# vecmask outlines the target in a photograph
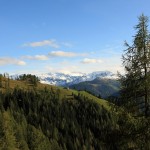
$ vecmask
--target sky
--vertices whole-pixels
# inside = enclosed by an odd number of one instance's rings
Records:
[[[142,13],[149,17],[150,15],[150,0],[73,0],[0,0],[0,73],[6,72],[10,74],[23,73],[33,73],[31,74],[54,72],[61,72],[65,73],[78,72],[88,73],[96,71],[111,71],[115,73],[118,71],[123,72],[121,57],[125,49],[124,44],[125,39],[130,44],[132,41],[135,34],[134,26],[138,23],[138,18]]]

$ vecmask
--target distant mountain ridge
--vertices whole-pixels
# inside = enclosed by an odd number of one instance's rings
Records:
[[[117,75],[109,71],[96,71],[98,72],[86,73],[76,72],[67,74],[65,73],[55,72],[57,73],[51,73],[35,74],[40,80],[41,83],[46,84],[59,86],[68,87],[73,89],[86,91],[91,93],[92,94],[97,96],[101,96],[103,98],[107,98],[110,96],[117,96],[120,89],[120,84],[117,80]],[[17,77],[22,74],[15,74],[17,75],[13,75],[12,78],[17,78]]]
[[[99,72],[94,72],[86,74],[87,73],[73,73],[69,74],[59,73],[53,73],[43,74],[39,76],[38,76],[41,82],[41,83],[45,83],[53,85],[62,86],[69,86],[80,83],[81,82],[87,81],[91,81],[97,78],[97,77],[102,78],[108,78],[113,79],[117,78],[117,76],[111,72],[107,71],[97,71]]]
[[[120,86],[121,86],[119,81],[115,79],[103,78],[97,77],[97,78],[91,81],[79,82],[81,83],[75,84],[70,86],[70,88],[78,90],[83,90],[89,92],[94,95],[99,96],[106,99],[111,96],[119,97],[117,96],[119,96]]]
[[[99,77],[99,78],[116,79],[117,77],[117,75],[109,71],[96,71],[98,72],[86,73],[79,73],[81,72],[67,74],[58,72],[54,73],[34,74],[39,77],[41,83],[50,84],[50,85],[63,86],[69,86],[80,83],[81,82],[87,81],[91,81]],[[17,77],[19,75],[13,75],[13,78]]]

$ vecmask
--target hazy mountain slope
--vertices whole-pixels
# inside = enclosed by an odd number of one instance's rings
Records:
[[[111,96],[117,96],[119,93],[120,88],[120,84],[119,81],[118,81],[114,79],[98,78],[95,79],[91,81],[82,82],[78,84],[73,84],[75,85],[70,86],[70,88],[78,90],[84,90],[89,92],[93,94],[98,96],[101,95],[101,97],[105,98]]]

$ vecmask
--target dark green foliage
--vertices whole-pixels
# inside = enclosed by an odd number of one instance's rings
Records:
[[[124,150],[128,149],[141,148],[141,142],[144,149],[146,144],[146,142],[142,139],[145,138],[150,139],[149,134],[149,129],[144,130],[148,122],[143,119],[139,120],[131,117],[127,114],[123,112],[116,112],[107,110],[102,106],[81,94],[76,95],[72,94],[72,98],[62,97],[60,95],[60,90],[53,91],[53,88],[48,90],[47,88],[41,90],[25,91],[17,88],[13,90],[15,91],[4,93],[0,93],[0,147],[9,149],[11,146],[15,149],[33,149],[68,150],[84,150],[82,149],[89,150]]]
[[[127,106],[127,107],[132,106],[130,107],[135,109],[132,111],[136,111],[134,106],[138,104],[139,101],[144,103],[145,107],[144,110],[145,116],[148,116],[150,100],[150,37],[148,29],[148,17],[147,17],[142,14],[139,18],[139,22],[137,26],[135,28],[137,32],[133,40],[133,45],[131,46],[126,43],[124,44],[127,48],[124,55],[123,56],[123,64],[125,68],[126,73],[125,76],[121,77],[122,89],[122,99]]]
[[[37,86],[37,83],[40,81],[39,78],[34,75],[28,74],[22,74],[24,75],[20,75],[17,79],[17,80],[26,81],[26,82],[34,85],[35,86]]]

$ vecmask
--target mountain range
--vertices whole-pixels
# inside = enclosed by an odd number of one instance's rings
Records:
[[[109,71],[96,71],[98,72],[86,73],[72,73],[68,74],[62,73],[56,72],[58,73],[47,73],[39,75],[37,75],[39,78],[41,83],[44,83],[52,85],[68,87],[69,86],[80,83],[81,82],[87,81],[91,81],[97,78],[114,79],[118,78],[117,77],[117,75]]]
[[[96,71],[98,72],[87,73],[83,73],[77,72],[79,73],[73,73],[67,74],[58,72],[56,73],[52,73],[36,74],[40,80],[41,83],[46,84],[58,86],[68,87],[72,89],[81,90],[86,91],[96,96],[100,96],[103,98],[107,98],[110,96],[118,96],[118,95],[120,88],[120,84],[118,80],[117,82],[117,75],[109,71]],[[15,78],[20,75],[14,75],[13,78]]]

